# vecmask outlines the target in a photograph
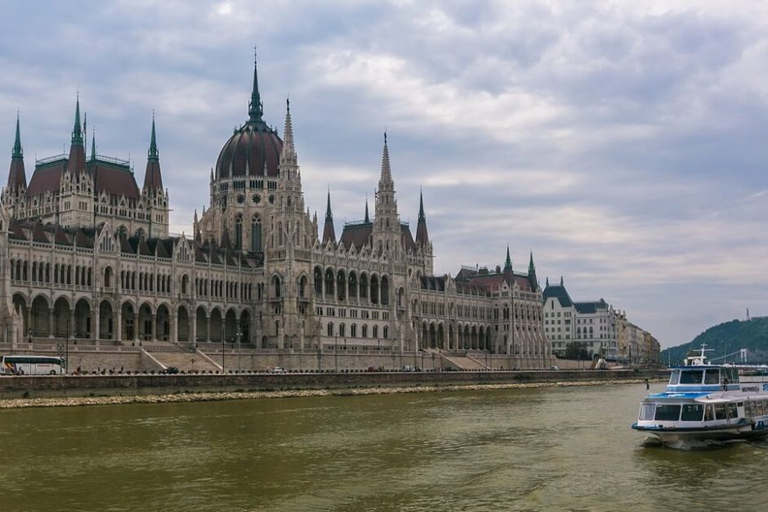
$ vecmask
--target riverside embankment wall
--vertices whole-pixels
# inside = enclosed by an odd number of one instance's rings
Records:
[[[647,371],[606,371],[456,372],[367,372],[263,374],[184,374],[168,375],[158,374],[55,376],[0,376],[0,399],[29,398],[145,395],[210,392],[298,390],[410,386],[455,386],[459,385],[581,381],[604,382],[666,378],[667,372]]]

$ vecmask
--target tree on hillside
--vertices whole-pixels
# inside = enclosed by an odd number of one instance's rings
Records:
[[[740,362],[739,354],[741,349],[746,349],[748,353],[748,363],[763,363],[768,362],[768,317],[757,317],[747,321],[734,320],[712,327],[700,334],[689,343],[667,349],[662,352],[662,361],[680,365],[691,351],[699,353],[702,345],[706,345],[708,359],[713,363],[734,362]]]

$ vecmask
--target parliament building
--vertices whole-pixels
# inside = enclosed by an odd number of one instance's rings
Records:
[[[373,212],[366,203],[362,221],[343,224],[337,237],[329,196],[322,224],[305,203],[290,107],[287,102],[282,137],[265,122],[255,65],[247,120],[225,141],[210,175],[209,206],[194,215],[190,235],[169,234],[170,194],[164,185],[153,117],[143,182],[140,187],[129,162],[98,154],[93,137],[89,149],[77,99],[69,153],[37,160],[28,180],[18,115],[7,183],[0,195],[0,345],[14,349],[32,348],[66,339],[94,349],[166,345],[204,351],[232,342],[256,353],[316,351],[335,349],[411,354],[505,355],[511,367],[536,368],[551,365],[551,348],[543,327],[543,298],[531,255],[526,273],[513,270],[508,247],[504,264],[490,267],[462,267],[456,275],[435,275],[423,199],[420,203],[415,233],[401,220],[386,134]]]

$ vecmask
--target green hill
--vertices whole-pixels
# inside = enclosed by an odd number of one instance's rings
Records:
[[[661,354],[663,363],[681,364],[690,351],[699,351],[702,344],[706,344],[708,358],[712,363],[735,362],[741,362],[739,349],[748,349],[748,363],[768,363],[768,317],[759,317],[746,321],[734,320],[717,325],[706,330],[689,343],[663,350]],[[727,355],[727,359],[722,357]]]

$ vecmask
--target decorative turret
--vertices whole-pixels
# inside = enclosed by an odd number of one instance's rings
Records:
[[[153,115],[152,123],[150,147],[148,151],[147,163],[143,188],[144,192],[151,191],[160,191],[161,194],[163,189],[163,184],[159,160],[159,154],[156,142],[156,137],[155,120]]]
[[[423,204],[423,195],[420,190],[420,204],[417,229],[415,242],[425,248],[429,245],[429,240]]]
[[[23,158],[23,151],[20,140],[20,126],[19,117],[17,113],[16,132],[14,146],[13,146],[11,163],[9,173],[7,186],[9,190],[16,191],[25,190],[27,187],[27,183]]]
[[[330,192],[328,190],[327,205],[327,209],[325,217],[325,222],[323,236],[322,241],[323,245],[327,244],[330,241],[336,244],[336,239],[331,208]]]
[[[391,172],[387,136],[385,131],[384,138],[384,146],[382,156],[381,172],[376,195],[375,214],[373,229],[373,248],[376,253],[381,254],[385,252],[396,255],[400,253],[401,230],[395,195],[395,190]]]

